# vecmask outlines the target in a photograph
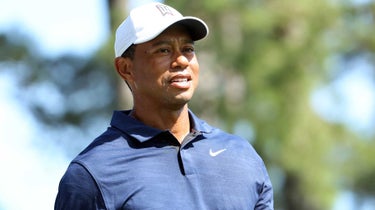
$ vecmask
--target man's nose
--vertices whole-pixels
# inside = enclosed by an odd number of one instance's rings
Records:
[[[189,61],[187,57],[180,52],[178,52],[174,57],[174,59],[172,63],[172,68],[179,68],[183,69],[187,68],[188,64],[189,66]]]

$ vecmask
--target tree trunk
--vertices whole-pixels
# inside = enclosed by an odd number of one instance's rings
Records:
[[[111,44],[115,43],[114,42],[115,31],[128,14],[128,1],[126,0],[108,0],[108,13],[110,17],[109,19],[111,28],[111,41],[112,39]],[[129,89],[126,84],[122,79],[121,77],[118,77],[118,83],[117,88],[118,94],[118,107],[122,109],[129,109],[131,108],[133,104],[132,95]]]

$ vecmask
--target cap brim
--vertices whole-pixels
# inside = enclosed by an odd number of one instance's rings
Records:
[[[184,17],[184,18],[178,21],[171,25],[173,25],[180,24],[187,28],[189,33],[190,33],[192,39],[195,41],[205,38],[208,34],[208,28],[206,24],[201,20],[197,18],[193,17]]]

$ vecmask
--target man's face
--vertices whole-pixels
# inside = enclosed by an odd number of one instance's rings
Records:
[[[132,81],[128,81],[131,85],[135,103],[147,103],[143,105],[156,106],[160,105],[164,107],[169,106],[172,108],[181,108],[181,105],[185,105],[191,98],[198,84],[199,74],[199,65],[194,50],[194,44],[189,35],[183,27],[173,26],[166,30],[154,39],[148,42],[136,45],[135,55],[131,65]]]

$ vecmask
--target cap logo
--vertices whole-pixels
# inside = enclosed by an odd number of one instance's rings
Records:
[[[156,5],[156,7],[160,12],[163,16],[168,15],[174,15],[173,12],[168,6],[164,5]]]

